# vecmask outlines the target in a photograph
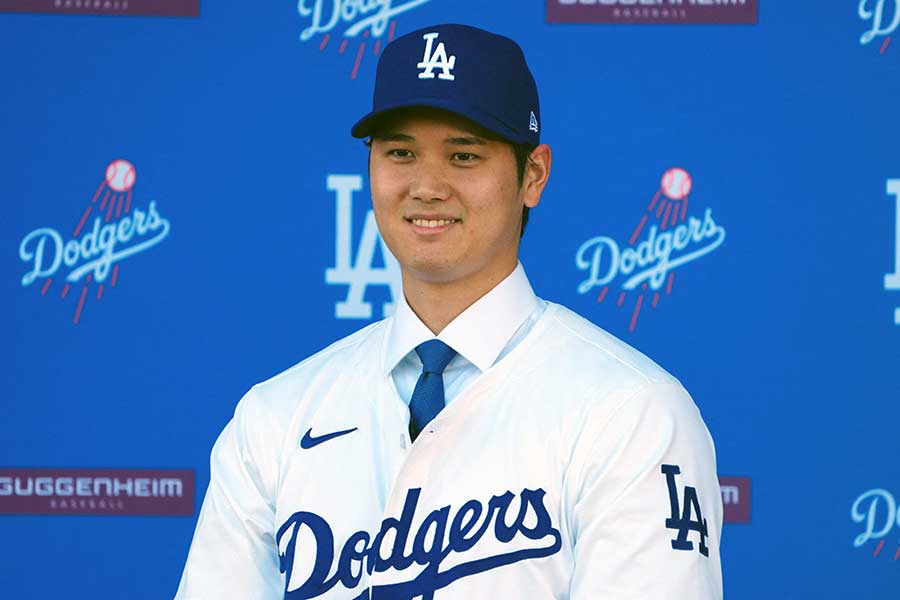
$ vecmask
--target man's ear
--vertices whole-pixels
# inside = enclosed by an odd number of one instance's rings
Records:
[[[550,175],[552,160],[552,153],[550,147],[546,144],[539,144],[531,153],[527,162],[522,184],[524,201],[525,206],[529,208],[534,208],[539,202],[543,191],[548,181]]]

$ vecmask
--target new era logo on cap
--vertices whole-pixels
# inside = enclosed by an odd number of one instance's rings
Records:
[[[520,46],[511,39],[470,26],[446,24],[421,29],[397,38],[385,47],[378,64],[372,110],[355,124],[351,131],[356,138],[370,136],[383,114],[397,109],[415,107],[432,107],[452,112],[466,118],[511,142],[538,145],[540,141],[540,115],[537,88]]]
[[[433,52],[433,42],[440,34],[436,32],[431,32],[424,35],[423,38],[426,42],[423,59],[417,64],[418,69],[426,69],[417,76],[421,79],[433,79],[435,76],[433,70],[437,67],[443,71],[437,76],[441,79],[451,81],[455,78],[451,71],[455,68],[456,58],[455,54],[448,58],[444,43],[440,42],[437,47]]]

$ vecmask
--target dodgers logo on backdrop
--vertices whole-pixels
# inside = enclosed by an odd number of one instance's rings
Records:
[[[335,244],[335,266],[326,270],[325,279],[327,284],[348,286],[346,299],[335,304],[335,317],[341,319],[371,319],[373,315],[372,304],[363,300],[368,286],[388,286],[392,300],[382,304],[381,317],[391,316],[394,311],[394,302],[402,293],[401,274],[399,264],[382,239],[372,210],[367,210],[361,235],[356,245],[356,253],[354,258],[352,243],[352,222],[354,193],[362,189],[362,175],[327,175],[326,189],[335,193],[336,215]],[[380,249],[383,259],[383,266],[375,267],[376,252]]]
[[[433,599],[435,590],[444,588],[459,579],[519,562],[553,555],[560,550],[562,538],[545,505],[543,489],[523,489],[519,495],[510,491],[491,497],[486,503],[474,498],[457,507],[445,506],[431,511],[414,531],[413,524],[422,488],[408,489],[401,515],[384,519],[378,532],[357,531],[346,540],[335,540],[333,531],[326,518],[311,512],[296,512],[282,524],[277,533],[276,542],[279,550],[280,570],[285,576],[285,600],[303,600],[320,596],[339,584],[349,590],[357,588],[364,573],[392,571],[409,573],[408,581],[374,586],[374,597]],[[370,592],[366,589],[353,600],[368,599]],[[301,550],[297,545],[302,533],[305,542]],[[452,566],[441,566],[452,555]],[[335,547],[342,548],[336,556]],[[492,548],[491,555],[484,554]]]
[[[884,289],[887,291],[900,291],[900,179],[888,179],[886,183],[886,188],[887,194],[893,196],[895,201],[894,214],[895,218],[894,225],[894,269],[892,273],[885,274],[884,279]],[[900,306],[896,306],[894,310],[893,320],[895,325],[900,325]]]
[[[374,57],[378,55],[382,47],[382,38],[386,37],[388,43],[394,39],[396,32],[396,17],[428,3],[429,0],[298,0],[297,11],[305,25],[299,37],[301,42],[307,42],[316,36],[320,36],[318,46],[320,53],[330,47],[336,48],[339,55],[344,55],[352,41],[359,40],[349,54],[352,58],[350,78],[356,80],[363,58],[370,53]]]
[[[890,44],[892,35],[900,25],[900,0],[860,0],[858,7],[858,16],[866,23],[867,28],[861,35],[859,40],[861,45],[867,45],[876,40],[880,40],[879,49],[880,53],[884,54]]]
[[[862,530],[853,540],[853,546],[858,549],[870,544],[874,544],[873,558],[877,558],[888,544],[889,554],[893,554],[893,561],[900,559],[900,510],[894,496],[890,491],[880,488],[874,488],[860,494],[851,506],[851,518],[854,523],[861,525]],[[896,550],[892,547],[896,544]]]
[[[109,163],[103,179],[70,236],[49,227],[38,228],[25,235],[19,246],[19,257],[28,267],[21,279],[21,285],[26,288],[42,280],[40,294],[46,296],[56,280],[60,286],[60,298],[65,300],[73,286],[81,286],[72,322],[78,325],[91,287],[96,285],[96,300],[101,301],[106,287],[115,288],[119,278],[119,263],[156,246],[169,234],[170,222],[161,216],[154,201],[150,201],[145,210],[132,206],[132,195],[136,180],[136,168],[128,161],[119,159]]]
[[[585,241],[577,250],[575,260],[577,268],[586,275],[577,288],[579,294],[594,293],[600,287],[596,300],[602,304],[612,288],[620,290],[615,304],[621,309],[630,293],[635,296],[629,330],[633,332],[646,297],[650,297],[651,307],[656,309],[663,295],[672,294],[676,271],[716,250],[725,240],[726,230],[714,220],[711,209],[707,207],[699,217],[687,216],[689,197],[694,181],[688,172],[680,168],[671,168],[664,173],[661,184],[626,244],[621,244],[610,236],[596,236]]]

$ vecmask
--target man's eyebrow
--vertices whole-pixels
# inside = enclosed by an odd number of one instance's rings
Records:
[[[373,139],[380,141],[385,141],[390,142],[394,141],[407,142],[414,142],[415,138],[407,134],[392,132],[385,133],[377,134],[373,135]]]
[[[449,137],[444,140],[445,145],[446,144],[467,146],[470,145],[485,145],[487,144],[486,140],[480,137],[472,135],[473,136],[457,136]]]

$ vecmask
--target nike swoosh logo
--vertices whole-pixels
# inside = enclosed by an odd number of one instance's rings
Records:
[[[354,428],[335,432],[323,435],[317,437],[313,437],[311,428],[305,433],[300,443],[301,448],[305,449],[309,449],[329,440],[351,433],[359,429],[355,427]]]

